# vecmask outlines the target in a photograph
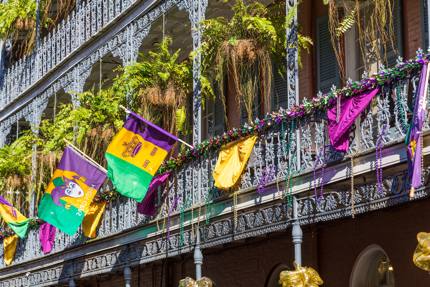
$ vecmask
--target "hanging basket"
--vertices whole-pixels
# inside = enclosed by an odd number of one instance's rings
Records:
[[[18,18],[15,23],[15,29],[21,31],[27,31],[31,30],[35,28],[35,20],[32,18]]]
[[[141,91],[141,96],[145,97],[145,100],[151,104],[156,106],[169,107],[176,107],[180,106],[186,97],[185,93],[182,89],[178,89],[173,82],[174,81],[170,81],[165,88],[160,87],[159,85],[155,85],[151,87],[146,88]]]

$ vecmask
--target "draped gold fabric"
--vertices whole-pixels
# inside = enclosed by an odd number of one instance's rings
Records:
[[[19,237],[17,235],[13,235],[11,236],[5,237],[3,241],[4,249],[4,261],[5,265],[9,265],[13,262],[16,251],[18,241]]]
[[[256,135],[249,137],[223,146],[220,152],[213,175],[215,182],[215,186],[220,189],[228,189],[236,185],[236,184],[243,172],[251,153],[255,143],[257,139]]]
[[[430,233],[421,232],[417,234],[417,236],[418,244],[415,251],[413,255],[413,261],[414,263],[417,267],[426,271],[430,271]]]
[[[203,277],[199,280],[195,281],[195,280],[189,277],[185,277],[187,278],[180,280],[179,285],[179,287],[214,287],[214,284],[211,279],[207,278],[208,277]]]
[[[323,284],[323,280],[320,277],[316,270],[312,269],[314,268],[306,267],[296,266],[296,270],[290,271],[282,271],[280,274],[280,278],[279,283],[281,287],[317,287]]]
[[[105,211],[106,203],[105,201],[101,202],[92,202],[89,208],[88,212],[85,216],[83,220],[82,226],[83,232],[84,235],[89,238],[95,238],[97,235],[97,229],[104,212]]]

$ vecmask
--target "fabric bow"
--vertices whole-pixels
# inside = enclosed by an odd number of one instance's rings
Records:
[[[214,285],[211,279],[207,278],[208,277],[203,277],[199,280],[195,281],[195,280],[189,277],[186,277],[186,278],[179,281],[179,287],[213,287]]]
[[[417,267],[426,271],[430,271],[430,233],[421,232],[417,234],[417,236],[418,244],[415,251],[413,255],[413,261],[414,263]]]
[[[283,287],[317,287],[323,284],[323,281],[317,272],[317,271],[312,268],[308,267],[302,267],[295,264],[295,270],[291,271],[282,271],[280,274],[279,284]]]

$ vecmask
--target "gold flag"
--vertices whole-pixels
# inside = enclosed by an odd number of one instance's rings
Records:
[[[257,139],[256,135],[250,137],[242,139],[238,141],[230,143],[222,147],[216,165],[213,175],[215,182],[215,186],[220,189],[228,189],[236,185],[236,184],[243,172],[251,153],[255,143]]]
[[[413,261],[414,263],[417,267],[426,271],[430,271],[430,233],[421,232],[417,234],[418,245],[413,255]]]
[[[16,235],[9,236],[4,238],[3,242],[4,248],[4,261],[5,265],[10,265],[14,259],[15,254],[19,237],[15,234]]]
[[[104,201],[100,202],[92,202],[87,213],[84,218],[83,221],[82,225],[83,233],[86,237],[91,238],[95,238],[97,234],[97,229],[106,207],[106,203],[107,202]]]

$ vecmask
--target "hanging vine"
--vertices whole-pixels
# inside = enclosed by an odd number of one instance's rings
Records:
[[[329,25],[329,29],[331,36],[331,40],[338,64],[342,81],[346,79],[345,62],[345,51],[344,38],[346,33],[355,26],[357,30],[357,36],[362,62],[365,70],[370,70],[372,64],[387,64],[387,51],[392,50],[396,53],[395,36],[393,22],[395,7],[395,0],[344,0],[340,1],[334,0],[324,0],[323,3],[328,5]]]

